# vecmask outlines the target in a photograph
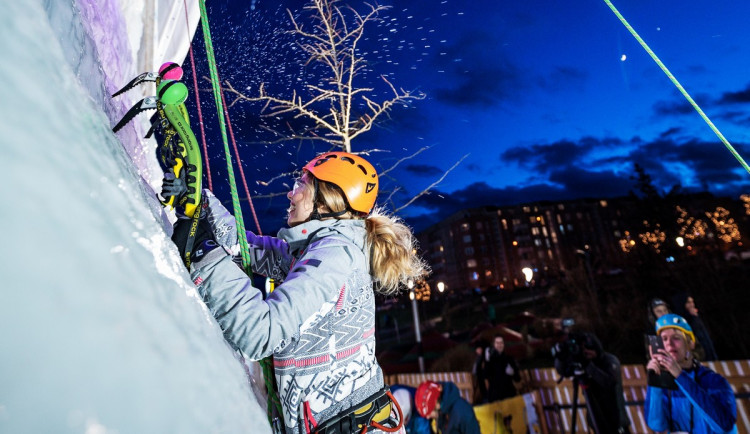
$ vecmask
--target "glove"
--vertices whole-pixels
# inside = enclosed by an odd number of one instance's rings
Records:
[[[219,199],[215,197],[211,191],[204,189],[203,194],[208,200],[208,215],[207,219],[214,239],[217,243],[223,247],[233,256],[237,256],[240,251],[236,223],[234,216],[224,207]]]
[[[164,174],[161,195],[167,203],[170,197],[176,198],[172,203],[177,204],[182,197],[186,194],[188,190],[185,181],[180,177],[176,177],[172,171],[169,171]],[[180,170],[183,172],[184,168]]]
[[[211,227],[204,215],[199,220],[190,256],[190,262],[198,262],[203,256],[219,245],[214,241]],[[185,254],[189,237],[190,230],[193,223],[193,218],[179,218],[174,226],[174,231],[171,238],[179,250],[181,258],[185,261]]]

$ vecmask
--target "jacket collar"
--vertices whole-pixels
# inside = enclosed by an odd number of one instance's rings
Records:
[[[344,219],[329,219],[325,220],[312,220],[290,228],[284,228],[278,231],[277,237],[287,242],[293,255],[304,249],[311,243],[321,238],[328,236],[336,236],[343,237],[364,251],[365,238],[366,232],[364,220]]]

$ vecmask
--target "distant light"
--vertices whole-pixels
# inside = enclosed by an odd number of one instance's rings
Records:
[[[533,271],[532,269],[528,267],[525,267],[521,270],[524,275],[526,282],[528,283],[532,280],[533,276]]]
[[[624,54],[622,54],[620,60],[624,62],[627,58],[628,57]]]
[[[437,283],[437,288],[440,293],[444,292],[445,288],[445,284],[441,281]]]
[[[675,260],[673,256],[670,256],[666,258],[666,262],[674,262]]]
[[[683,237],[676,237],[676,242],[679,247],[683,247],[685,246],[684,239]]]

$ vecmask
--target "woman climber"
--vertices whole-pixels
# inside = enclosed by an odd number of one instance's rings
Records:
[[[410,279],[419,279],[426,271],[426,265],[415,253],[415,240],[410,229],[398,219],[373,209],[378,191],[378,176],[373,166],[360,156],[342,152],[327,152],[306,164],[287,197],[290,201],[287,219],[288,228],[281,229],[276,237],[260,236],[247,232],[253,272],[282,281],[266,299],[233,260],[239,249],[234,218],[208,190],[208,217],[200,221],[195,239],[195,254],[189,271],[204,301],[223,330],[227,340],[251,359],[258,360],[272,355],[286,432],[362,432],[364,428],[392,432],[401,426],[375,355],[375,292],[393,294]],[[183,254],[191,223],[191,219],[180,219],[175,225],[173,240]]]

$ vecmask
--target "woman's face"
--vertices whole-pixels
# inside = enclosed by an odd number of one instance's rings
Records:
[[[652,311],[654,316],[657,320],[658,319],[670,312],[669,311],[666,305],[661,304],[656,306],[652,309]]]
[[[308,174],[305,173],[295,181],[293,188],[286,196],[290,201],[290,205],[288,209],[287,223],[289,227],[293,227],[301,223],[305,222],[313,211],[313,187]]]

